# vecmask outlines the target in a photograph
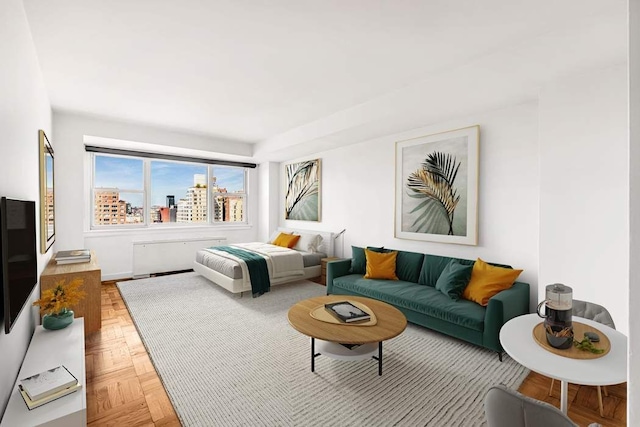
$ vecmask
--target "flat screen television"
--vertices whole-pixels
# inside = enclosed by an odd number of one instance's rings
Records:
[[[0,275],[2,280],[4,321],[5,327],[5,333],[9,333],[28,300],[31,293],[37,282],[36,228],[36,209],[35,202],[9,199],[2,197],[0,201]]]

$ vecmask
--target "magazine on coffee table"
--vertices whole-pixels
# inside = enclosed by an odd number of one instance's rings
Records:
[[[325,309],[335,317],[343,322],[347,322],[348,323],[353,322],[370,320],[371,317],[370,314],[362,310],[346,300],[337,302],[325,304]]]

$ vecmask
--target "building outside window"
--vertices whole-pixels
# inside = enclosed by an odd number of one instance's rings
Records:
[[[92,228],[101,228],[109,226],[144,226],[175,223],[179,224],[246,223],[246,183],[247,171],[245,167],[211,165],[192,162],[185,162],[93,153],[93,217]]]
[[[151,219],[153,223],[208,223],[208,202],[206,196],[206,179],[208,171],[208,165],[189,163],[155,160],[151,159],[150,166]]]
[[[211,193],[214,205],[214,222],[244,222],[244,206],[246,206],[246,201],[245,180],[246,174],[244,169],[224,166],[212,166],[213,172],[211,187]]]
[[[143,163],[141,159],[106,156],[95,156],[93,180],[94,184],[93,198],[94,208],[93,221],[96,226],[144,224],[144,174]]]

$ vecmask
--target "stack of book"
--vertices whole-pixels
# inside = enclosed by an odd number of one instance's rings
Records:
[[[29,410],[33,409],[76,391],[81,387],[76,378],[63,365],[20,380],[19,390]]]
[[[325,309],[335,317],[341,321],[347,323],[370,320],[371,317],[370,314],[362,310],[351,303],[347,301],[341,301],[332,303],[325,304]]]
[[[57,264],[69,264],[76,263],[89,262],[91,258],[90,250],[86,249],[82,249],[78,250],[60,251],[55,256],[55,260]]]

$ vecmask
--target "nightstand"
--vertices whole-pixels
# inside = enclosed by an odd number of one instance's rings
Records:
[[[326,286],[326,280],[327,264],[329,261],[341,259],[338,257],[326,257],[328,258],[323,258],[320,260],[321,264],[321,271],[320,284]]]

